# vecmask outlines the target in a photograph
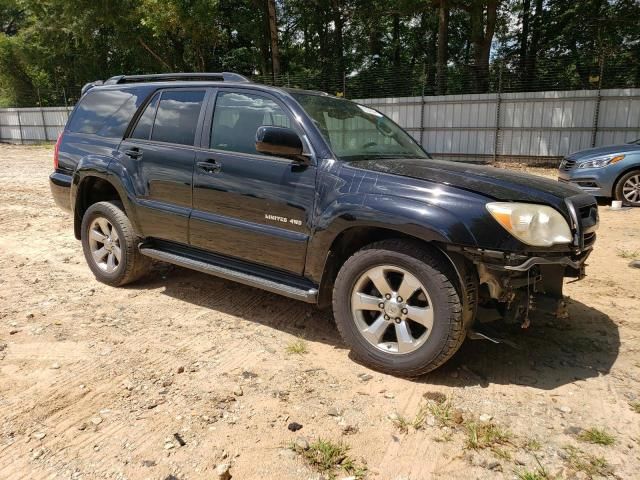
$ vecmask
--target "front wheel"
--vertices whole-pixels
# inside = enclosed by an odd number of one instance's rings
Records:
[[[615,195],[616,200],[620,200],[625,204],[636,207],[640,207],[640,170],[634,170],[621,177],[616,186]]]
[[[443,364],[459,349],[466,335],[462,317],[462,307],[459,294],[455,287],[457,280],[454,271],[446,261],[430,254],[418,243],[401,240],[385,240],[368,246],[356,253],[345,262],[337,276],[333,293],[333,307],[337,325],[344,340],[357,357],[374,368],[388,373],[406,376],[418,376],[433,370]]]

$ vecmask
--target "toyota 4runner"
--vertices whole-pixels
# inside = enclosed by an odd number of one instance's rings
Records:
[[[318,92],[279,88],[252,83],[236,73],[120,76],[87,85],[56,144],[50,184],[56,204],[72,212],[75,236],[81,240],[87,263],[98,280],[116,287],[141,278],[154,258],[325,307],[332,306],[337,326],[346,344],[368,365],[393,374],[417,376],[439,367],[457,351],[473,324],[478,306],[498,309],[506,320],[528,326],[531,309],[561,310],[563,277],[583,278],[585,261],[593,248],[599,213],[593,197],[568,184],[484,166],[433,160],[405,131],[375,109]]]

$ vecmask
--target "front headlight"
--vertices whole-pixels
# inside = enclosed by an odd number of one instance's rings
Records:
[[[616,155],[610,156],[600,157],[584,161],[577,164],[578,168],[600,168],[612,164],[616,163],[624,159],[626,155]]]
[[[487,209],[496,221],[517,239],[526,244],[533,246],[551,246],[555,244],[567,244],[573,240],[569,226],[563,216],[556,210],[548,206],[524,203],[500,202],[493,202],[485,205]]]

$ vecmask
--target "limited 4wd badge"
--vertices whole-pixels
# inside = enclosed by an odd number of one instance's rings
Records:
[[[269,214],[265,214],[265,219],[267,220],[279,222],[284,223],[289,223],[294,225],[301,226],[303,221],[295,219],[288,219],[290,218]]]

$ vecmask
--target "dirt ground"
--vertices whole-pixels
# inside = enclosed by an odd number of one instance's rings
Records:
[[[349,446],[348,456],[334,472],[338,479],[355,475],[373,479],[572,478],[640,478],[640,270],[628,267],[631,257],[640,255],[640,210],[613,212],[602,206],[599,238],[585,280],[567,285],[569,320],[542,319],[528,329],[505,332],[508,344],[469,340],[447,365],[415,382],[373,372],[353,361],[339,338],[330,315],[305,304],[184,269],[159,264],[142,282],[119,290],[97,283],[85,264],[80,243],[73,238],[72,219],[53,204],[48,188],[52,147],[17,147],[0,145],[1,182],[0,197],[0,479],[80,478],[155,479],[225,479],[215,468],[227,463],[234,479],[319,479],[318,469],[289,447],[296,441],[303,448],[319,438]],[[297,433],[287,430],[291,421],[303,425]],[[483,425],[498,435],[483,437]],[[535,170],[539,173],[553,176],[552,170]]]

